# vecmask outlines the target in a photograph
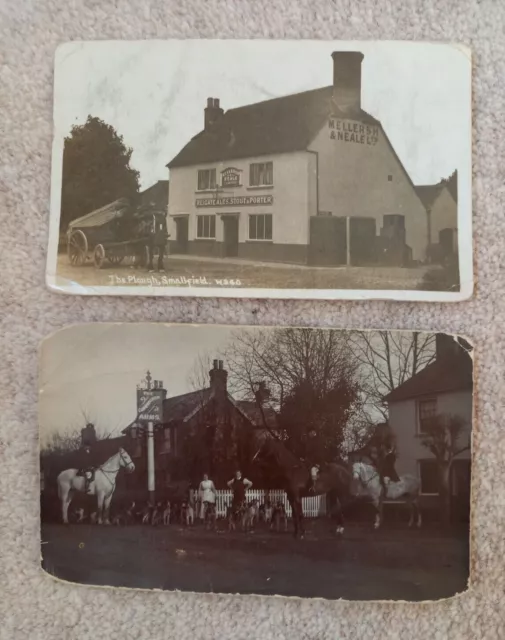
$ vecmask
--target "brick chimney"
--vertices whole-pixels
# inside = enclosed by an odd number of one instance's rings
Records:
[[[222,108],[220,108],[220,103],[219,99],[215,98],[207,98],[207,106],[204,110],[204,128],[206,131],[210,130],[213,126],[220,118],[224,112]]]
[[[344,110],[357,110],[361,109],[361,67],[364,56],[361,52],[344,51],[332,52],[333,64],[333,101],[338,108]]]
[[[227,391],[227,379],[228,373],[223,367],[223,361],[215,359],[213,362],[213,368],[209,371],[210,383],[211,388],[217,391]]]
[[[81,429],[81,447],[91,446],[97,441],[97,437],[95,428],[92,423],[88,423],[85,428]]]
[[[436,356],[437,360],[448,360],[456,358],[461,358],[466,354],[464,346],[467,344],[464,340],[463,345],[453,336],[442,333],[437,333],[435,337],[436,351]]]

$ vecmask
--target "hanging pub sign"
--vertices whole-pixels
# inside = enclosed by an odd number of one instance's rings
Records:
[[[241,182],[240,181],[240,170],[232,167],[229,167],[222,171],[222,187],[231,187],[240,186]]]
[[[330,118],[329,123],[330,139],[350,143],[372,146],[376,145],[378,141],[379,127],[375,125],[370,125],[352,121],[334,118]]]
[[[259,205],[273,205],[273,195],[258,195],[256,196],[246,196],[214,198],[197,198],[195,201],[195,205],[200,208],[205,207],[250,206]]]
[[[137,410],[138,420],[143,421],[161,422],[163,417],[163,389],[137,389]]]

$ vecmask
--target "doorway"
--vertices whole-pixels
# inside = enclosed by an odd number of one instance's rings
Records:
[[[346,217],[320,216],[312,216],[310,219],[310,234],[309,257],[309,263],[313,265],[324,266],[329,266],[344,265],[346,262],[347,240]]]
[[[225,257],[238,257],[239,239],[239,218],[238,214],[228,215],[221,216],[223,221],[224,253]]]
[[[188,216],[175,218],[176,230],[176,234],[175,253],[188,254]]]

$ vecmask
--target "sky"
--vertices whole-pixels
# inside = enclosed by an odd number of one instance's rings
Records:
[[[283,41],[178,40],[174,41],[73,42],[61,46],[56,53],[54,108],[55,141],[54,146],[55,162],[60,164],[64,137],[69,135],[72,126],[84,124],[89,113],[112,125],[133,150],[131,165],[140,172],[142,189],[168,176],[166,165],[203,126],[203,111],[208,97],[219,98],[224,110],[280,96],[330,85],[332,81],[331,52],[335,50],[361,50],[365,55],[362,70],[362,106],[381,122],[396,151],[415,184],[430,184],[450,175],[456,167],[470,179],[471,143],[471,68],[469,52],[461,47],[430,43]]]
[[[205,380],[201,382],[201,359],[210,362],[214,359],[222,359],[227,369],[225,352],[237,331],[257,332],[260,328],[216,325],[174,325],[159,323],[90,323],[70,326],[53,334],[43,342],[39,370],[39,422],[41,443],[46,443],[53,433],[73,433],[80,430],[88,420],[93,422],[100,434],[120,435],[121,430],[136,418],[136,389],[138,384],[144,381],[147,370],[151,372],[152,380],[162,380],[169,398],[194,390],[195,371],[198,371],[198,388],[208,385],[207,368],[203,373]]]
[[[169,397],[193,390],[190,379],[199,356],[207,354],[213,359],[220,356],[236,327],[213,326],[211,332],[204,326],[152,324],[92,324],[71,326],[45,339],[42,347],[39,384],[39,419],[41,442],[45,442],[52,432],[64,433],[82,429],[86,420],[93,421],[99,431],[116,435],[136,417],[136,389],[149,368],[153,379],[163,381]]]

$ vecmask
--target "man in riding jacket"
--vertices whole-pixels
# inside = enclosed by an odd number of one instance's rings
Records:
[[[90,485],[94,478],[94,469],[91,462],[91,446],[96,440],[96,435],[94,425],[88,423],[85,428],[81,430],[82,446],[79,452],[80,463],[79,466],[80,467],[79,474],[83,476],[85,484],[84,491],[87,495],[89,493]]]
[[[246,478],[243,478],[240,469],[236,473],[234,478],[228,481],[227,485],[233,492],[232,509],[235,514],[245,502],[246,498],[246,490],[252,487],[252,482]]]
[[[387,485],[386,478],[393,482],[398,482],[400,479],[395,469],[395,465],[397,454],[395,445],[391,438],[386,438],[384,441],[375,446],[371,447],[369,456],[377,470],[383,491],[383,495],[385,496],[387,491]]]

